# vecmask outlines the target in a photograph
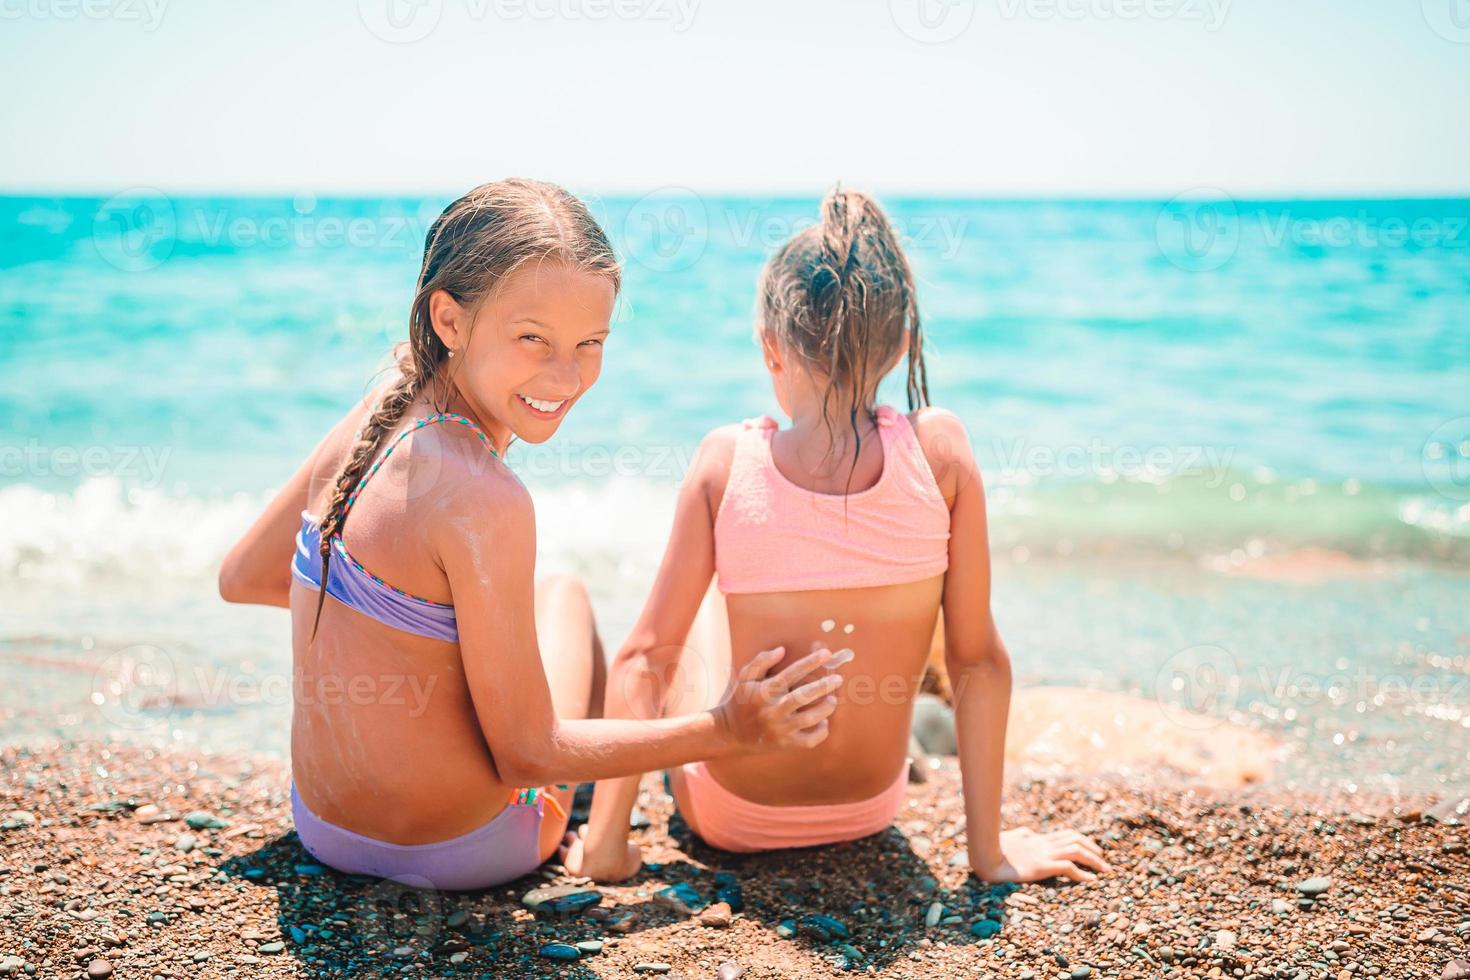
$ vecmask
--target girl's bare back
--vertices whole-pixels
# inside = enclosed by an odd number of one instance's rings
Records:
[[[837,651],[852,650],[852,659],[839,670],[846,678],[831,720],[831,735],[819,747],[803,752],[777,751],[736,759],[712,760],[707,767],[725,788],[752,802],[774,805],[798,805],[848,802],[871,798],[892,784],[906,759],[913,702],[923,675],[943,593],[943,575],[919,582],[870,588],[723,596],[711,589],[688,642],[690,656],[680,667],[688,672],[688,683],[676,683],[675,690],[703,699],[725,681],[720,672],[740,669],[754,651],[784,646],[788,661],[820,644]],[[698,684],[695,671],[708,671],[715,685]],[[680,704],[679,711],[694,710],[693,704]]]

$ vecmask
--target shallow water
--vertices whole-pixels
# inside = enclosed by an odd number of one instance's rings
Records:
[[[1233,717],[1282,737],[1290,752],[1277,771],[1284,781],[1425,790],[1470,776],[1470,238],[1470,201],[1195,203],[892,201],[920,277],[933,399],[963,416],[988,475],[998,611],[1021,682],[1093,684]],[[286,628],[278,611],[227,608],[210,591],[217,560],[259,505],[367,383],[402,327],[422,230],[443,200],[177,199],[142,192],[111,200],[0,199],[0,593],[3,734],[13,737],[76,729],[284,750]],[[543,568],[575,568],[591,581],[606,634],[615,642],[631,622],[659,555],[674,488],[703,430],[775,409],[749,332],[755,277],[768,250],[815,213],[815,202],[676,196],[594,202],[627,260],[627,286],[601,381],[550,444],[511,452],[537,500]]]

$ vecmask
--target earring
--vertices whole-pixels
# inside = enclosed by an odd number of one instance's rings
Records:
[[[446,355],[450,358],[454,357],[456,353],[456,352],[452,349],[448,351],[448,355]]]

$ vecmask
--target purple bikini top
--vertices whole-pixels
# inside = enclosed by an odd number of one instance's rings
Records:
[[[390,627],[412,634],[450,642],[458,642],[455,606],[429,600],[398,589],[366,569],[348,553],[339,532],[332,539],[333,560],[329,563],[326,593],[343,604]],[[321,589],[321,529],[316,519],[304,511],[292,563],[292,577],[313,589]],[[442,421],[455,421],[470,428],[494,455],[496,451],[487,436],[469,419],[456,414],[440,413],[417,421],[399,434],[364,475],[344,504],[344,519],[364,487],[406,436],[427,425]]]

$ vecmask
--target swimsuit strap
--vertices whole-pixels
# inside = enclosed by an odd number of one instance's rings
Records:
[[[406,428],[396,436],[383,453],[364,474],[346,500],[343,509],[343,524],[354,503],[371,478],[387,460],[394,450],[407,436],[428,425],[443,421],[453,421],[465,426],[475,433],[492,455],[499,457],[494,445],[478,425],[464,416],[452,413],[439,413],[421,419]],[[340,538],[340,531],[334,537]]]

